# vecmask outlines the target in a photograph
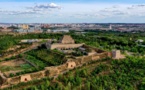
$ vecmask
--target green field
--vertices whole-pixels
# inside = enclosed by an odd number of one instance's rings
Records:
[[[29,60],[32,62],[33,62],[38,66],[42,67],[49,66],[54,66],[62,64],[65,62],[66,62],[65,57],[63,54],[54,50],[53,51],[45,49],[36,49],[38,50],[33,50],[26,53],[28,55],[27,58]]]

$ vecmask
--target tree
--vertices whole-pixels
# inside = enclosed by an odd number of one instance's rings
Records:
[[[11,27],[8,27],[8,29],[18,29],[18,27],[13,26],[9,26]]]
[[[45,88],[43,84],[41,84],[41,90],[45,90]]]
[[[0,27],[0,29],[3,29],[3,27]]]
[[[80,85],[82,80],[79,76],[76,76],[75,80],[75,84],[78,85]]]
[[[88,81],[87,82],[87,90],[90,90],[91,83]]]

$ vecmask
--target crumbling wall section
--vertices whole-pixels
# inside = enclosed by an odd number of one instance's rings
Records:
[[[30,75],[33,81],[33,79],[43,78],[45,75],[45,73],[44,75],[45,71],[39,71],[41,72],[31,73]]]
[[[12,85],[17,84],[21,82],[25,82],[37,79],[40,79],[46,77],[56,77],[61,74],[65,73],[72,69],[79,67],[86,63],[93,61],[97,61],[97,60],[105,58],[109,56],[109,57],[112,55],[107,53],[109,52],[104,52],[102,53],[89,56],[85,56],[79,57],[75,59],[72,59],[63,64],[58,66],[46,67],[45,70],[40,71],[38,72],[27,74],[22,75],[10,78],[5,78],[6,79],[5,84],[10,85]],[[2,77],[4,78],[1,73],[0,74],[1,79]]]
[[[90,46],[84,44],[83,47],[92,49],[96,51],[97,53],[101,53],[105,52],[105,51],[94,47]]]
[[[18,76],[7,78],[6,77],[6,81],[4,83],[8,85],[12,85],[17,84],[21,82],[26,82],[37,79],[41,79],[41,78],[45,77],[45,70],[37,72],[34,73],[26,74]]]
[[[83,56],[82,59],[82,64],[87,63],[91,61],[92,61],[92,56]]]
[[[21,76],[17,76],[15,77],[7,78],[7,81],[5,81],[9,84],[13,84],[12,85],[20,83]]]
[[[64,44],[56,43],[51,45],[51,49],[66,49],[73,48],[77,48],[83,45],[84,44]]]

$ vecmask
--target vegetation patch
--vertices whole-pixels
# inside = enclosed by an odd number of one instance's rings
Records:
[[[26,58],[29,60],[31,59],[29,58],[37,59],[35,63],[36,65],[41,66],[43,67],[47,65],[48,66],[54,66],[62,64],[66,62],[65,55],[60,53],[61,52],[55,51],[53,49],[53,51],[45,49],[36,49],[38,50],[33,50],[26,53],[28,55],[30,55]],[[36,62],[42,62],[40,64]],[[32,59],[31,60],[33,63]]]

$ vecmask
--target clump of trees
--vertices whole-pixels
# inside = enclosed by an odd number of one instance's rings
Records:
[[[33,50],[29,52],[25,53],[32,56],[36,59],[42,61],[42,62],[47,64],[47,66],[54,66],[62,64],[66,62],[66,60],[64,56],[65,56],[65,55],[57,51],[53,51],[45,49],[36,49],[38,50]]]
[[[0,27],[0,29],[3,29],[3,27]]]
[[[10,26],[10,27],[7,28],[9,29],[19,29],[19,28],[14,26]]]
[[[37,59],[37,58],[30,55],[26,55],[28,56],[24,57],[32,63],[36,65],[38,67],[36,68],[43,69],[48,65],[42,61]]]
[[[139,46],[138,45],[136,42],[136,40],[141,39],[145,40],[144,35],[145,37],[145,33],[142,33],[144,32],[134,34],[132,33],[126,33],[111,31],[93,31],[89,30],[91,31],[87,31],[87,33],[83,34],[78,34],[80,35],[73,33],[71,33],[71,34],[75,40],[77,44],[78,43],[85,43],[85,44],[93,46],[101,49],[107,50],[111,51],[109,50],[115,49],[119,49],[123,51],[127,50],[127,51],[143,54],[145,54],[145,50],[144,52],[145,47]]]
[[[37,34],[31,34],[21,35],[15,36],[15,38],[20,39],[49,39],[47,38],[54,39],[58,39],[63,35],[61,34],[54,34],[44,33],[41,33]]]
[[[33,34],[19,35],[15,36],[11,35],[1,35],[0,38],[0,53],[4,52],[4,51],[13,46],[19,44],[19,41],[23,39],[49,39],[47,38],[54,39],[58,39],[63,35],[61,34],[50,34],[42,33],[40,34]]]
[[[13,36],[3,36],[1,37],[0,38],[0,53],[4,52],[4,51],[13,46],[19,43],[18,42]]]

